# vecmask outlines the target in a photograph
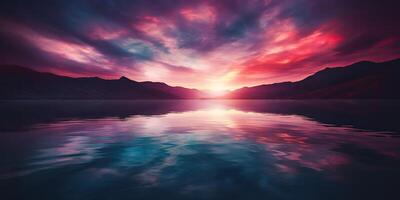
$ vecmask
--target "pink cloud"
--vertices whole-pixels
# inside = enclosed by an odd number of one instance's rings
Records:
[[[180,14],[186,19],[190,21],[205,22],[212,23],[214,22],[216,17],[215,11],[211,6],[205,5],[201,5],[203,6],[192,8],[194,7],[185,8],[180,11]]]

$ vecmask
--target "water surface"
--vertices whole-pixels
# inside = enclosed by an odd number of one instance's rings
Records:
[[[398,101],[295,101],[286,100],[220,101],[198,100],[172,101],[35,101],[1,102],[0,143],[0,187],[2,199],[286,199],[399,199],[398,189],[400,179],[400,124],[397,116],[400,105]]]

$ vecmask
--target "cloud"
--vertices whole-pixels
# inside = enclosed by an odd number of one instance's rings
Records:
[[[32,1],[16,0],[0,2],[0,43],[0,56],[2,64],[19,64],[41,70],[76,76],[98,76],[109,78],[124,76],[137,80],[163,81],[169,84],[208,89],[214,84],[226,88],[234,88],[250,85],[297,80],[327,66],[342,65],[362,60],[381,61],[400,57],[400,28],[397,24],[400,14],[397,10],[399,3],[393,0],[372,1],[350,0],[300,0],[296,1],[284,0],[178,0],[174,1],[156,0],[120,0],[108,1],[54,0]]]

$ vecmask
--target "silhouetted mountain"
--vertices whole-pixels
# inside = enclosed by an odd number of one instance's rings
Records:
[[[181,87],[172,87],[164,83],[156,82],[137,82],[124,77],[114,80],[107,80],[96,77],[78,78],[74,78],[47,73],[38,72],[27,68],[16,66],[6,65],[8,66],[0,66],[0,99],[181,99],[204,98],[207,96],[202,92],[194,89],[189,89]],[[298,82],[286,82],[250,87],[245,87],[234,91],[226,95],[225,98],[251,99],[328,99],[376,98],[395,99],[400,98],[400,93],[398,88],[400,81],[398,77],[400,73],[400,59],[379,63],[363,61],[345,67],[327,68],[316,73]]]
[[[173,99],[202,98],[201,92],[197,90],[180,87],[172,87],[164,83],[150,82],[136,82],[125,77],[115,80],[107,80],[96,77],[80,78],[74,78],[56,75],[55,74],[38,72],[27,68],[16,66],[0,66],[0,99]]]
[[[345,67],[327,68],[316,73],[298,82],[286,82],[250,87],[245,87],[234,91],[227,95],[226,98],[253,99],[309,99],[313,98],[318,99],[353,99],[351,98],[370,99],[375,98],[396,99],[400,98],[400,92],[399,88],[400,84],[400,59],[379,63],[363,61]]]

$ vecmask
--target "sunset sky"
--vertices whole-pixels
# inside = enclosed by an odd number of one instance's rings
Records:
[[[76,77],[87,76],[98,76],[104,78],[117,78],[125,76],[138,81],[159,81],[175,86],[214,90],[231,89],[247,86],[285,81],[296,81],[326,67],[341,66],[362,60],[383,61],[400,57],[400,5],[394,0],[212,0],[103,0],[50,0],[32,1],[12,0],[0,2],[0,64],[17,64],[38,70]]]

